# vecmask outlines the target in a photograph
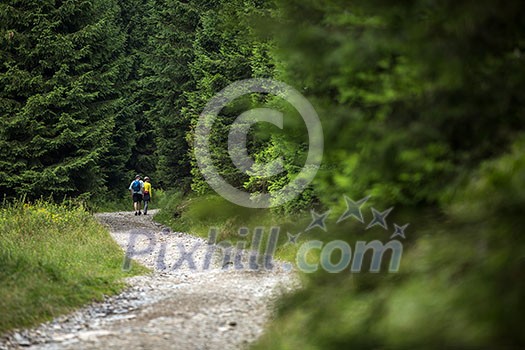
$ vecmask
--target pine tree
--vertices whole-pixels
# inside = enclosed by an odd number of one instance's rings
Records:
[[[149,15],[147,19],[148,42],[143,57],[143,76],[141,80],[142,96],[148,100],[149,108],[144,112],[145,118],[144,127],[147,131],[152,125],[154,132],[154,137],[156,148],[156,164],[158,183],[165,187],[179,187],[185,183],[189,176],[188,147],[186,140],[186,134],[189,130],[189,122],[181,113],[187,107],[185,94],[194,89],[195,81],[190,73],[189,67],[194,57],[192,48],[195,32],[199,22],[199,17],[196,9],[193,4],[180,1],[148,1]],[[150,140],[151,134],[143,136]]]
[[[154,155],[155,145],[153,135],[153,128],[145,117],[145,113],[153,102],[144,94],[141,83],[145,75],[143,67],[144,53],[147,48],[148,39],[146,21],[148,14],[147,0],[136,0],[128,1],[118,0],[121,10],[118,22],[126,36],[126,40],[122,60],[123,65],[126,69],[121,77],[119,89],[120,93],[119,106],[109,148],[102,161],[109,191],[109,196],[118,196],[125,192],[128,184],[128,180],[134,176],[136,172],[153,175],[155,168]]]
[[[53,194],[59,196],[101,191],[104,183],[104,172],[101,168],[101,160],[108,151],[119,106],[118,87],[126,70],[121,59],[125,38],[118,25],[119,9],[115,1],[105,1],[99,0],[58,2],[50,0],[30,0],[22,2],[12,0],[0,3],[0,38],[1,42],[0,91],[0,113],[2,120],[0,131],[0,146],[3,156],[0,162],[0,191],[9,196],[26,195],[30,197]]]
[[[214,95],[233,82],[254,77],[271,77],[273,66],[270,57],[264,54],[268,41],[255,36],[253,23],[261,13],[266,11],[268,4],[249,0],[238,0],[234,1],[216,1],[213,7],[203,7],[200,11],[200,25],[196,30],[194,46],[195,58],[190,67],[193,78],[197,83],[195,90],[187,94],[188,98],[188,108],[183,112],[190,119],[193,130],[202,111]],[[232,162],[228,153],[228,136],[231,125],[240,114],[261,103],[256,96],[243,96],[224,108],[212,127],[209,143],[214,164],[224,179],[231,185],[241,189],[250,180],[249,176],[238,170]],[[202,175],[201,171],[198,167],[191,147],[191,159],[192,189],[198,193],[206,193],[209,188]],[[259,146],[250,141],[248,147],[257,152]],[[193,137],[190,133],[188,140],[193,148]]]

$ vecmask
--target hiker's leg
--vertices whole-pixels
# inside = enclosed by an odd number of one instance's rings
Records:
[[[148,206],[149,201],[144,201],[144,214],[147,214]]]

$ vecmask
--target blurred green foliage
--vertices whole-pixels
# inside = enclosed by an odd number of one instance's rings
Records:
[[[320,110],[326,137],[325,167],[316,178],[316,192],[327,207],[341,208],[341,194],[357,199],[369,194],[381,207],[393,204],[404,213],[402,222],[410,222],[400,271],[396,274],[352,274],[348,271],[335,275],[320,273],[310,276],[306,288],[284,301],[277,320],[256,348],[338,349],[343,347],[370,348],[511,348],[524,346],[523,329],[525,241],[522,234],[525,178],[524,165],[525,96],[522,88],[525,78],[523,59],[525,26],[520,2],[418,1],[400,2],[374,1],[292,1],[279,1],[281,21],[276,33],[279,43],[277,53],[285,67],[282,78],[304,88],[304,92]],[[349,241],[348,230],[338,226],[332,233]],[[389,216],[388,221],[400,222],[398,216]],[[365,238],[373,239],[367,230]]]

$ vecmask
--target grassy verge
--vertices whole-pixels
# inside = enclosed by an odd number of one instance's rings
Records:
[[[5,205],[0,211],[0,229],[2,233],[0,239],[0,333],[13,328],[27,327],[71,310],[85,303],[101,299],[104,295],[116,293],[123,288],[122,278],[131,275],[122,271],[122,251],[111,238],[106,230],[80,205],[58,205],[39,202],[32,205],[19,203]],[[137,265],[131,270],[133,274],[143,272],[143,268]]]
[[[272,229],[278,232],[276,248],[273,257],[279,260],[297,264],[298,251],[306,241],[321,241],[325,244],[335,240],[345,240],[353,249],[357,241],[365,239],[369,242],[373,240],[388,241],[388,237],[382,228],[378,227],[367,230],[366,226],[355,220],[347,220],[341,224],[336,224],[337,218],[343,213],[345,208],[339,207],[330,212],[325,221],[325,230],[317,226],[310,227],[313,221],[312,213],[308,210],[290,215],[282,215],[269,209],[255,209],[240,207],[216,195],[186,198],[176,193],[165,193],[160,203],[162,210],[155,216],[155,220],[169,226],[176,231],[187,232],[205,238],[209,238],[211,228],[217,232],[217,243],[237,247],[239,243],[245,248],[252,248],[256,231],[262,232],[262,237],[259,249],[261,255],[265,253],[269,244]],[[310,249],[305,257],[307,264],[320,264],[320,249]],[[390,214],[401,222],[411,214],[409,212],[399,212]],[[364,257],[364,265],[368,270],[373,253],[369,251]],[[331,261],[336,261],[341,258],[341,250],[334,250]],[[314,210],[317,214],[325,213],[327,209],[318,208]],[[386,271],[389,259],[383,259],[383,266]],[[367,214],[366,219],[368,223],[372,219],[372,214]],[[241,234],[240,228],[245,229],[246,234]]]
[[[90,211],[99,213],[104,212],[131,211],[133,207],[131,199],[128,195],[127,197],[113,198],[95,197],[90,203]]]
[[[312,219],[310,212],[299,213],[292,217],[286,217],[278,214],[268,209],[255,209],[240,207],[216,195],[212,195],[197,197],[183,198],[179,193],[166,193],[161,197],[160,202],[161,211],[155,216],[155,220],[169,226],[176,231],[187,232],[205,238],[209,238],[210,228],[217,231],[217,242],[228,242],[234,245],[240,242],[246,242],[246,248],[249,248],[256,229],[262,229],[263,236],[261,248],[261,253],[265,248],[272,227],[279,227],[279,232],[275,257],[281,260],[294,261],[297,245],[288,244],[288,233],[295,235],[301,232],[298,242],[302,242],[319,234],[317,230],[302,232],[310,223]],[[248,234],[242,236],[239,232],[239,228],[248,228]]]

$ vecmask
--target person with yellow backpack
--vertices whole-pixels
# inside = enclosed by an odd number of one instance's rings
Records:
[[[147,215],[149,201],[150,203],[152,196],[152,187],[150,182],[150,178],[146,176],[144,179],[143,197],[144,205],[144,215]]]

